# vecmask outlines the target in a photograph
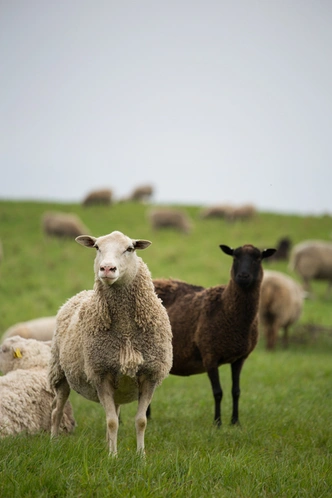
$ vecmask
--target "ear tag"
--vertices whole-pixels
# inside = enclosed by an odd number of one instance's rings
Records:
[[[22,356],[21,352],[19,348],[16,348],[16,349],[13,353],[14,358],[22,358]]]

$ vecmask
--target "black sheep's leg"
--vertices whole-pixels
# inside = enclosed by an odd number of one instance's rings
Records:
[[[147,418],[150,419],[151,417],[151,404],[150,404],[147,409],[146,414]]]
[[[211,383],[215,404],[215,410],[214,423],[219,427],[221,424],[221,402],[223,394],[220,382],[218,368],[212,368],[207,371]]]
[[[233,409],[231,423],[235,424],[239,423],[238,407],[239,403],[240,391],[240,375],[244,361],[246,359],[242,358],[237,360],[231,364],[232,380],[232,389]]]

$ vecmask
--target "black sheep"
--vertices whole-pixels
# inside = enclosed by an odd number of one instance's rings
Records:
[[[233,257],[229,284],[206,288],[171,279],[154,279],[154,285],[157,293],[167,310],[171,322],[173,337],[173,364],[170,374],[185,376],[207,372],[211,383],[215,404],[214,422],[219,426],[221,422],[221,403],[223,392],[220,384],[218,367],[223,364],[230,363],[232,374],[232,388],[233,408],[231,421],[233,425],[239,422],[238,407],[240,392],[240,374],[244,361],[256,346],[258,338],[258,313],[260,290],[263,274],[261,261],[275,253],[275,249],[260,250],[249,244],[233,249],[225,245],[219,245],[223,252]]]

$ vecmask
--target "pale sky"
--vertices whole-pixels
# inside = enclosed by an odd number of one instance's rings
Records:
[[[30,199],[80,202],[87,192],[96,188],[112,188],[116,197],[121,198],[139,184],[152,183],[156,189],[154,202],[206,205],[228,202],[239,204],[251,202],[264,211],[320,214],[332,211],[332,4],[329,0],[138,0],[58,0],[11,0],[0,3],[0,162],[1,166],[0,199]]]

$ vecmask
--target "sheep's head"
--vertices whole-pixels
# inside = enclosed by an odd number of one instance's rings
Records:
[[[152,243],[148,240],[132,239],[117,230],[107,235],[96,238],[96,237],[85,235],[79,236],[75,239],[78,243],[87,247],[95,248],[97,252],[94,263],[95,279],[100,281],[106,285],[112,285],[116,283],[121,284],[131,281],[135,276],[137,272],[139,259],[136,254],[136,249],[145,249]]]
[[[51,341],[40,341],[33,339],[27,339],[20,336],[13,336],[4,340],[0,347],[0,370],[4,375],[10,371],[18,369],[45,368],[48,364],[51,353]]]
[[[243,246],[233,249],[225,245],[220,245],[221,250],[226,254],[233,257],[233,263],[231,271],[231,275],[236,284],[243,288],[249,288],[258,281],[261,281],[263,274],[263,270],[261,264],[262,260],[271,256],[276,252],[276,249],[266,249],[262,251],[252,245],[248,244]]]

